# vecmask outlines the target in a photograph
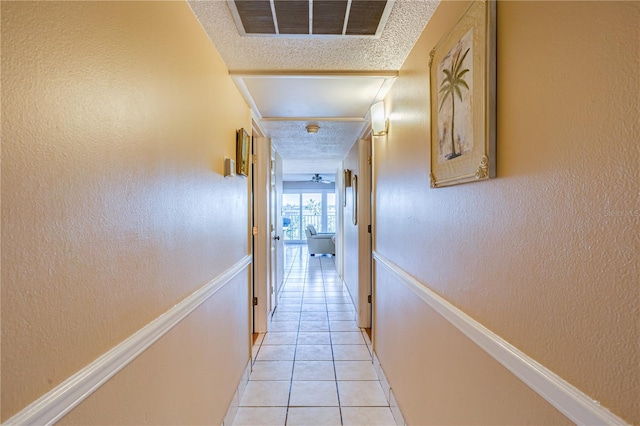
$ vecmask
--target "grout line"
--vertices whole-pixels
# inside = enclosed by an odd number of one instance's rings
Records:
[[[293,378],[295,369],[297,351],[298,341],[298,337],[300,329],[300,318],[302,311],[302,302],[301,302],[299,311],[298,322],[298,326],[296,332],[296,337],[294,350],[294,354],[292,363],[292,367],[290,380],[289,391],[285,416],[285,425],[287,424],[289,412],[293,382]],[[288,283],[288,278],[283,285],[284,288]],[[297,248],[297,251],[301,251],[301,248]],[[303,298],[304,296],[304,284],[303,286]],[[292,265],[293,268],[293,262]]]

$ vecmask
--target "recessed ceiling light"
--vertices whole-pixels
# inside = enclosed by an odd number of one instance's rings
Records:
[[[306,126],[306,128],[307,132],[311,134],[311,133],[315,134],[316,132],[317,134],[320,127],[318,125],[312,124],[310,124]]]

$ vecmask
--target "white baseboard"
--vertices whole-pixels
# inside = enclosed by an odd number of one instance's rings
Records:
[[[391,411],[397,426],[406,426],[406,422],[398,404],[393,393],[393,390],[390,386],[383,369],[375,353],[373,353],[373,362],[375,371],[378,376],[381,385],[383,389],[384,394],[390,407]]]
[[[252,257],[247,255],[228,270],[192,294],[144,327],[54,388],[6,421],[2,426],[24,426],[31,425],[38,426],[54,424],[137,357],[210,297],[218,291],[251,263]]]
[[[228,426],[232,425],[234,421],[241,401],[247,386],[252,369],[252,365],[253,361],[251,359],[247,364],[246,368],[234,394],[234,396],[225,416],[222,426]]]
[[[497,361],[510,371],[548,402],[576,424],[581,425],[594,425],[598,424],[615,425],[624,425],[628,424],[575,387],[476,321],[428,288],[428,287],[411,276],[390,260],[375,251],[372,256],[378,264],[398,277],[410,290]]]

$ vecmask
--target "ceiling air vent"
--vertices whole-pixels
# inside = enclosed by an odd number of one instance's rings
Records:
[[[347,36],[379,38],[383,30],[395,0],[228,0],[228,4],[239,32],[243,36],[253,36],[290,37],[294,36],[321,37],[333,36],[338,37]]]

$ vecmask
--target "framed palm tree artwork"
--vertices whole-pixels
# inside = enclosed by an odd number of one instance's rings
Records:
[[[473,1],[448,34],[444,36],[431,52],[429,64],[430,72],[431,156],[431,187],[433,188],[486,179],[495,177],[496,171],[495,151],[496,129],[496,0]]]

